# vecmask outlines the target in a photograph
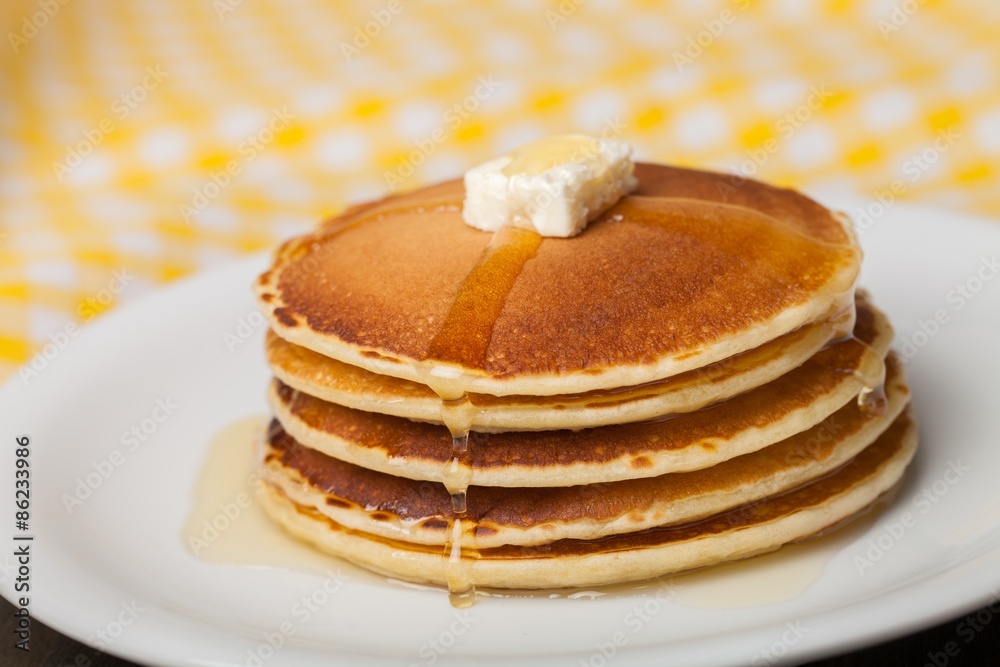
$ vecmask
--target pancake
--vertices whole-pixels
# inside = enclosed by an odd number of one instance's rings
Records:
[[[267,396],[275,418],[258,451],[260,502],[277,523],[320,549],[392,577],[447,585],[454,606],[472,604],[476,585],[510,589],[591,586],[644,579],[762,553],[840,526],[897,483],[917,446],[906,378],[897,356],[889,352],[892,326],[856,287],[862,256],[849,220],[794,192],[751,181],[730,189],[728,175],[647,164],[634,167],[639,187],[600,213],[582,198],[598,188],[604,163],[569,154],[560,140],[536,145],[528,167],[477,188],[472,178],[466,214],[484,200],[521,212],[503,220],[463,219],[464,184],[454,181],[354,207],[279,248],[272,265],[254,284],[267,324],[266,356],[274,377]],[[551,163],[575,170],[557,207],[523,193],[545,189]],[[559,231],[591,219],[573,238],[542,236],[521,226],[538,205],[540,220]],[[631,172],[627,145],[613,166]]]
[[[855,312],[850,308],[834,319],[808,324],[758,347],[701,368],[659,381],[633,387],[588,392],[577,395],[496,397],[488,394],[470,394],[469,399],[476,410],[471,427],[480,432],[575,429],[653,419],[667,414],[689,412],[723,400],[770,381],[798,366],[835,338],[850,334]],[[442,411],[441,397],[424,384],[378,374],[341,362],[288,342],[269,330],[265,346],[271,371],[282,383],[311,396],[346,407],[416,420],[440,423]],[[856,296],[859,306],[857,328],[870,330],[878,317],[880,328],[891,333],[883,315],[872,308],[860,291]]]
[[[634,171],[640,185],[572,239],[540,237],[509,227],[492,234],[473,229],[461,221],[462,182],[456,181],[353,209],[323,225],[318,231],[285,244],[255,286],[259,303],[275,333],[287,341],[362,369],[427,385],[449,398],[468,391],[499,396],[572,394],[644,384],[696,369],[754,348],[849,307],[862,256],[850,229],[826,209],[800,194],[751,181],[723,197],[725,175],[639,163]]]
[[[534,488],[469,487],[467,511],[475,526],[475,543],[479,549],[513,544],[522,545],[542,544],[562,539],[597,539],[611,535],[699,520],[769,496],[779,495],[839,468],[871,443],[893,422],[909,401],[909,391],[901,365],[895,360],[886,381],[887,409],[882,416],[870,415],[852,401],[815,427],[764,449],[697,471],[592,485]],[[445,545],[449,522],[455,519],[450,495],[441,483],[422,482],[377,472],[346,463],[300,445],[274,421],[266,445],[261,477],[297,504],[311,508],[347,528],[414,543]]]
[[[916,449],[916,425],[907,410],[873,443],[836,472],[797,489],[698,522],[621,534],[597,540],[565,539],[542,545],[484,548],[467,558],[469,578],[474,585],[501,588],[587,587],[647,579],[768,552],[835,527],[865,509],[899,480]],[[296,503],[275,487],[264,482],[259,499],[266,512],[292,534],[326,551],[388,576],[417,582],[446,584],[450,559],[440,547],[414,544],[346,528],[313,509]]]
[[[859,310],[855,338],[842,340],[823,349],[798,367],[767,384],[715,406],[661,420],[600,427],[578,431],[540,431],[496,433],[472,435],[467,468],[471,468],[471,484],[479,486],[563,486],[612,481],[700,469],[764,447],[816,425],[853,398],[866,386],[876,386],[884,380],[882,359],[891,341],[891,326],[868,303]],[[413,479],[440,481],[453,454],[451,434],[444,427],[340,407],[274,382],[268,396],[273,413],[295,440],[320,452],[366,468]]]

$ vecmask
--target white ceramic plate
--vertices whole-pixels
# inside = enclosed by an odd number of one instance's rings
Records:
[[[146,663],[169,665],[470,664],[605,664],[613,651],[615,665],[775,664],[777,658],[797,662],[883,640],[939,622],[986,603],[1000,591],[1000,389],[1000,276],[993,262],[1000,256],[1000,223],[969,219],[940,211],[895,205],[861,236],[867,252],[863,281],[897,326],[897,348],[905,340],[918,344],[909,366],[922,432],[921,450],[893,504],[830,555],[814,583],[792,599],[740,608],[700,608],[650,597],[484,599],[467,612],[454,612],[438,590],[411,590],[363,578],[346,582],[304,621],[295,601],[316,591],[323,579],[311,574],[210,564],[191,557],[178,538],[207,442],[225,425],[266,410],[262,396],[268,376],[260,354],[261,328],[231,353],[222,337],[254,310],[248,286],[267,260],[260,256],[180,283],[98,320],[63,350],[27,385],[15,376],[0,393],[0,503],[4,534],[14,534],[14,439],[23,433],[31,436],[32,514],[31,609],[35,617],[84,642],[101,629],[111,640],[106,651]],[[121,445],[122,433],[149,416],[157,399],[170,399],[180,407],[122,462],[71,515],[61,499]],[[260,650],[286,620],[292,623],[278,651]],[[0,590],[11,600],[14,580],[7,569]],[[133,621],[127,606],[134,601],[142,610]],[[873,560],[859,573],[859,557]],[[906,512],[914,519],[900,530]]]

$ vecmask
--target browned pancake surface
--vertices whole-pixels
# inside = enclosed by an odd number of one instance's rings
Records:
[[[651,363],[660,358],[689,355],[768,323],[789,309],[809,303],[819,291],[844,292],[853,282],[861,256],[840,223],[823,208],[799,194],[748,181],[734,192],[718,188],[729,176],[641,164],[635,170],[641,186],[573,239],[545,238],[522,257],[507,257],[483,276],[482,284],[503,286],[477,295],[485,314],[495,309],[499,316],[456,315],[453,307],[492,237],[461,222],[462,183],[457,181],[352,211],[324,226],[318,234],[291,242],[278,255],[283,264],[274,293],[264,292],[262,302],[278,306],[272,316],[286,326],[301,326],[382,357],[449,362],[499,378],[517,375],[560,374]],[[439,335],[446,322],[462,330],[462,346],[441,345]],[[274,277],[268,271],[261,284]]]
[[[711,451],[737,434],[753,428],[764,428],[784,415],[808,407],[820,396],[844,381],[870,352],[865,346],[878,336],[872,310],[859,307],[855,333],[857,340],[849,339],[830,345],[799,367],[763,386],[714,406],[663,420],[606,426],[576,431],[562,430],[472,434],[470,452],[472,468],[482,469],[515,466],[539,469],[580,464],[598,465],[630,458],[630,467],[638,473],[653,466],[650,457],[662,452],[677,451],[696,446]],[[315,398],[276,381],[279,399],[293,416],[310,428],[370,450],[384,451],[386,457],[401,460],[421,460],[444,464],[452,458],[452,440],[449,431],[443,426],[347,408]]]
[[[915,448],[916,426],[911,410],[907,409],[878,439],[848,463],[835,472],[789,492],[764,499],[746,506],[699,521],[675,526],[666,526],[590,540],[565,539],[545,544],[529,546],[509,545],[478,550],[478,558],[482,560],[502,560],[570,558],[602,553],[644,550],[697,539],[706,539],[777,521],[796,513],[822,506],[839,496],[864,485],[901,456],[906,455],[901,464],[906,465]],[[314,519],[332,531],[349,533],[392,546],[402,554],[410,551],[440,554],[440,548],[392,539],[346,528],[311,508],[295,504],[296,510]],[[799,540],[821,532],[832,526],[824,524],[795,537]],[[832,524],[838,525],[844,517],[835,517]]]
[[[756,452],[725,461],[713,467],[690,472],[582,486],[530,488],[470,487],[468,494],[468,516],[478,522],[480,532],[491,531],[491,525],[528,527],[551,522],[604,521],[632,514],[636,522],[650,522],[645,513],[655,506],[659,512],[669,505],[695,496],[722,493],[740,493],[745,485],[766,485],[771,478],[800,467],[807,476],[814,466],[834,456],[836,448],[880,419],[864,412],[853,401],[811,429]],[[347,463],[299,444],[275,420],[269,432],[269,461],[275,461],[324,495],[328,504],[362,509],[376,519],[389,519],[388,512],[406,520],[423,520],[422,528],[443,531],[452,517],[451,498],[442,484],[398,477]],[[909,391],[897,362],[890,364],[886,385],[897,413],[908,400]],[[488,441],[481,446],[473,444],[473,450],[490,448]],[[668,523],[668,514],[657,518],[657,523]]]
[[[563,540],[546,545],[527,547],[510,545],[482,550],[479,556],[492,559],[511,558],[569,557],[602,552],[642,549],[730,532],[744,527],[778,520],[787,515],[824,504],[831,498],[863,484],[905,447],[915,428],[911,411],[907,410],[888,430],[850,462],[835,473],[795,490],[698,522],[681,526],[656,528],[593,540]],[[819,532],[828,527],[824,526],[813,532]]]
[[[709,365],[665,380],[632,387],[593,391],[564,396],[537,396],[523,395],[495,396],[470,392],[469,398],[474,405],[486,410],[496,407],[542,405],[559,409],[560,405],[585,403],[592,406],[608,406],[654,395],[673,388],[705,382],[719,384],[769,359],[780,355],[810,333],[811,328],[820,324],[804,326],[762,346]],[[305,386],[322,386],[336,392],[377,397],[381,400],[395,402],[416,399],[439,398],[428,385],[396,377],[378,374],[325,356],[301,346],[288,342],[269,330],[266,336],[265,348],[269,363],[275,371],[293,378]],[[867,294],[861,290],[856,293],[857,305],[854,332],[856,337],[870,344],[877,338],[876,314]]]

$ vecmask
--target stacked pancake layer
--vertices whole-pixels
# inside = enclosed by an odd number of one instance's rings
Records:
[[[462,185],[456,181],[352,209],[310,235],[286,243],[255,288],[271,326],[265,350],[275,377],[268,393],[275,418],[260,449],[264,509],[286,529],[320,548],[392,577],[448,585],[460,604],[476,585],[506,588],[590,586],[643,579],[769,551],[834,527],[864,509],[900,478],[917,445],[904,370],[890,350],[892,326],[867,298],[854,290],[861,258],[851,231],[837,216],[799,194],[749,181],[735,189],[724,175],[637,164],[639,187],[573,239],[542,238],[514,227],[489,234],[461,223]]]

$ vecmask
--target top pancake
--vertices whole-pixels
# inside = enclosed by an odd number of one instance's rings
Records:
[[[493,234],[473,229],[461,221],[462,182],[455,181],[348,210],[312,234],[291,241],[280,248],[273,267],[259,278],[255,291],[274,331],[286,340],[367,370],[432,385],[447,380],[448,392],[471,391],[495,395],[553,395],[630,386],[665,378],[743,352],[848,306],[862,256],[850,231],[824,207],[797,193],[749,181],[734,189],[726,175],[645,164],[635,166],[640,186],[572,239],[546,238],[511,228]]]

